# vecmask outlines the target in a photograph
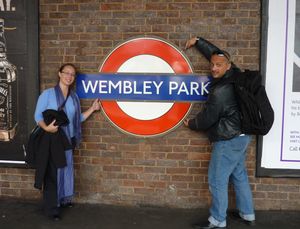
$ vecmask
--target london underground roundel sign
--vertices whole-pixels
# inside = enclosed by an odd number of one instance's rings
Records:
[[[99,70],[101,73],[165,73],[184,74],[188,74],[193,72],[191,65],[185,56],[173,45],[159,38],[147,37],[139,37],[127,41],[119,45],[108,54]],[[136,102],[130,101],[101,101],[103,111],[107,118],[118,128],[125,133],[142,137],[150,137],[164,134],[172,130],[178,126],[188,113],[191,108],[192,104],[188,102],[166,102],[140,101]]]

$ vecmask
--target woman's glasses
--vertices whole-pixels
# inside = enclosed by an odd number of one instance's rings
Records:
[[[75,77],[77,75],[74,73],[66,72],[62,71],[61,73],[62,73],[69,76]]]

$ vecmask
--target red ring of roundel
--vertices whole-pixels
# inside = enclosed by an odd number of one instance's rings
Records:
[[[112,73],[117,72],[121,65],[129,59],[139,55],[152,55],[161,58],[169,64],[176,74],[183,74],[192,73],[192,70],[189,64],[179,51],[164,41],[155,38],[137,38],[127,41],[119,46],[109,54],[99,71],[105,73]],[[146,137],[149,136],[153,136],[163,134],[176,127],[183,119],[191,107],[191,103],[174,103],[172,107],[163,115],[155,119],[149,120],[141,120],[133,118],[120,109],[116,101],[103,101],[101,102],[103,110],[110,121],[123,131],[130,134]]]

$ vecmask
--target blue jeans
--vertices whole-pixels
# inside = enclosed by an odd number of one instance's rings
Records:
[[[210,208],[210,214],[209,221],[213,224],[220,227],[226,227],[226,213],[228,206],[228,186],[229,180],[233,183],[236,196],[236,206],[242,218],[250,221],[255,219],[252,197],[252,195],[245,166],[246,151],[251,137],[247,135],[239,136],[229,140],[218,141],[213,144],[211,159],[210,161],[208,174],[209,184],[209,188],[212,195],[212,204]]]

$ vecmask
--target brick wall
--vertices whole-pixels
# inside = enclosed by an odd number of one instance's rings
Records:
[[[236,64],[242,68],[259,69],[260,43],[260,0],[230,0],[226,1],[214,0],[195,1],[191,0],[145,0],[141,1],[131,0],[40,0],[40,77],[42,90],[55,84],[57,80],[57,69],[64,62],[74,62],[82,72],[96,72],[106,55],[117,44],[129,38],[140,35],[155,35],[172,42],[183,49],[186,40],[190,37],[197,35],[203,36],[231,53]],[[181,126],[171,133],[159,138],[142,139],[128,136],[115,129],[101,113],[96,113],[83,124],[83,142],[74,155],[76,176],[76,201],[83,202],[128,205],[151,205],[189,208],[196,207],[207,207],[210,202],[207,180],[207,169],[210,157],[211,146],[204,134],[193,132]],[[249,148],[247,163],[256,209],[300,209],[300,179],[272,178],[255,178],[256,153],[254,140]],[[0,196],[27,199],[40,199],[40,193],[32,188],[34,171],[29,169],[0,168]],[[194,49],[185,51],[197,73],[208,73],[208,62]],[[234,205],[234,195],[231,187],[230,192],[230,206]],[[86,100],[81,102],[84,110],[91,102]],[[192,116],[200,109],[199,104],[193,107]]]

